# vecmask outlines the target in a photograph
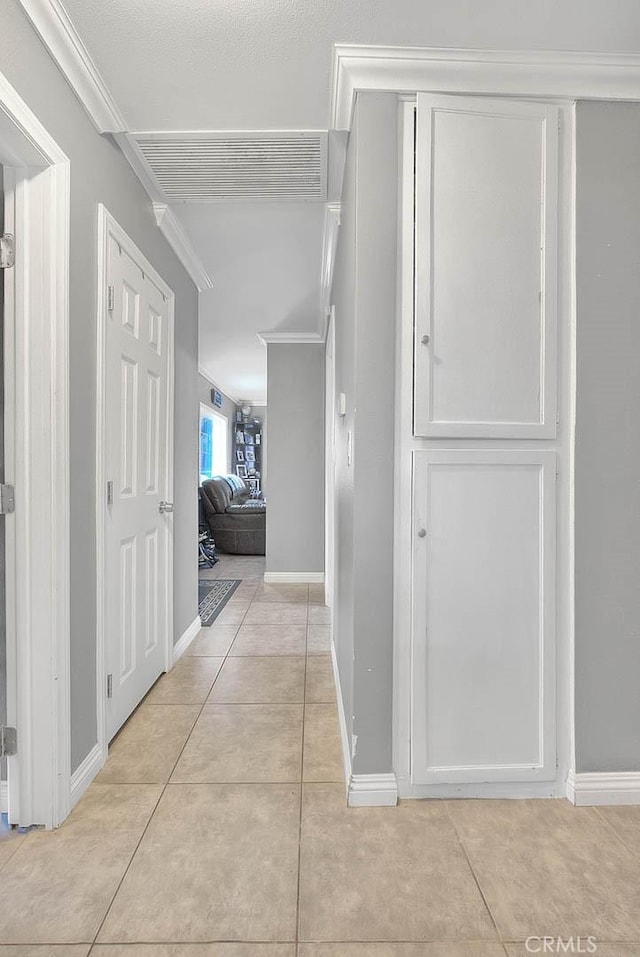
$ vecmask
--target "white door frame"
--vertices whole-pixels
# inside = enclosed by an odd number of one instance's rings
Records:
[[[413,367],[413,322],[415,295],[413,276],[402,264],[412,261],[414,244],[413,114],[416,106],[416,95],[398,95],[400,139],[400,193],[398,215],[398,293],[396,333],[396,377],[394,545],[393,760],[400,797],[533,797],[566,796],[566,777],[575,765],[574,732],[574,543],[573,464],[575,441],[575,339],[576,305],[573,252],[575,175],[575,104],[560,97],[526,97],[522,98],[555,103],[561,112],[559,183],[558,306],[558,434],[555,440],[545,440],[543,447],[556,450],[559,471],[557,485],[558,521],[557,532],[556,669],[558,775],[553,785],[532,783],[488,785],[420,786],[411,784],[410,736],[412,600],[412,501],[411,448],[433,447],[433,440],[413,439],[407,426],[412,420],[413,400],[412,375],[406,372]],[[539,440],[510,439],[509,446],[513,450],[538,447]],[[450,449],[460,447],[460,440],[450,439],[445,443]],[[490,440],[493,448],[505,446],[498,440]]]
[[[106,433],[106,345],[108,294],[108,248],[110,236],[129,255],[165,296],[168,306],[167,348],[168,352],[167,415],[168,480],[167,499],[173,501],[174,461],[174,331],[175,297],[172,291],[103,204],[98,204],[97,349],[96,454],[96,565],[97,647],[96,689],[98,739],[96,747],[87,758],[87,773],[78,787],[78,797],[105,761],[108,753],[106,677],[107,673],[106,613],[105,598],[106,497],[107,465],[105,453]],[[168,586],[165,602],[166,627],[165,670],[170,670],[173,659],[173,536],[170,526],[167,541]]]
[[[8,758],[8,810],[11,823],[55,827],[66,818],[70,805],[70,531],[68,382],[70,161],[8,81],[0,73],[0,161],[5,165],[6,229],[17,234],[16,266],[5,272],[6,481],[16,488],[16,510],[6,520],[7,574],[7,639],[8,723],[18,730],[18,757]]]
[[[335,307],[332,306],[328,317],[325,348],[325,602],[331,609],[332,624],[334,617],[335,595],[335,424]]]

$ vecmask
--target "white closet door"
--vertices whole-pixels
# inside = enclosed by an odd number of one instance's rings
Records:
[[[558,111],[556,107],[527,102],[419,94],[417,102],[416,184],[416,300],[414,418],[414,435],[428,437],[554,437],[556,430]]]
[[[457,450],[414,452],[412,719],[412,779],[414,784],[445,784],[555,779],[556,772],[555,684],[555,452],[548,451]]]

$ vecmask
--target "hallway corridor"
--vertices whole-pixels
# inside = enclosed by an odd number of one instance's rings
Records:
[[[264,586],[258,579],[245,579],[213,627],[203,630],[171,673],[162,677],[112,744],[108,762],[64,826],[56,832],[13,836],[0,842],[0,957],[275,957],[525,957],[525,941],[531,934],[594,935],[601,941],[627,940],[598,946],[599,957],[639,957],[640,941],[640,808],[573,809],[564,801],[404,802],[397,808],[347,809],[329,650],[329,629],[320,586]],[[211,571],[229,577],[231,562]]]

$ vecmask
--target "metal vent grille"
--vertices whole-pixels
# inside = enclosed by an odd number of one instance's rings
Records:
[[[135,134],[137,145],[159,186],[170,202],[207,202],[240,200],[263,201],[282,201],[291,200],[324,202],[327,194],[327,132],[207,133],[186,134]]]

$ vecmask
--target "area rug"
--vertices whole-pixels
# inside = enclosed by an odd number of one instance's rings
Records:
[[[211,626],[240,584],[242,580],[224,580],[198,579],[199,612],[202,626]]]

